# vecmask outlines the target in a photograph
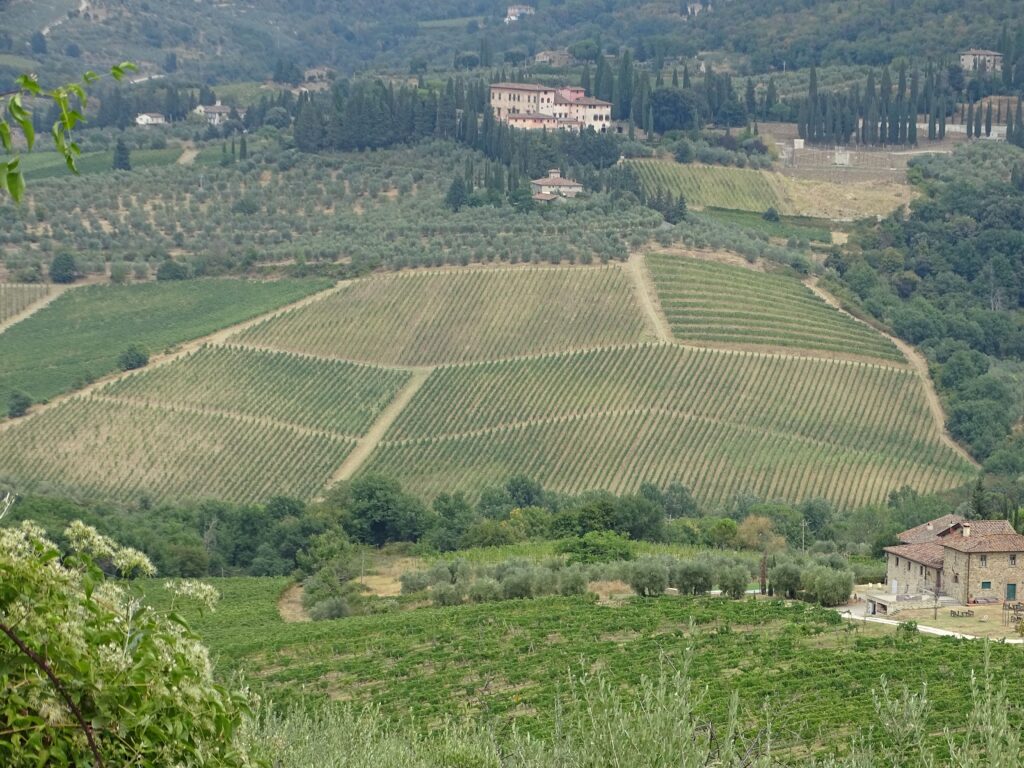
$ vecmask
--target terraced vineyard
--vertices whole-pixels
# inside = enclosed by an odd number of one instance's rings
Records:
[[[82,497],[94,497],[133,502],[143,496],[162,501],[210,498],[243,503],[281,495],[309,498],[319,490],[355,444],[350,440],[250,418],[196,412],[188,409],[137,404],[92,397],[72,399],[8,430],[0,444],[0,480],[15,481],[20,489],[44,488]]]
[[[347,435],[363,434],[409,378],[408,372],[282,353],[263,352],[226,347],[205,347],[181,361],[127,377],[104,388],[101,394],[140,404],[184,406],[213,411],[225,411],[248,417],[269,417],[289,424]]]
[[[712,344],[794,348],[902,362],[906,362],[896,347],[878,333],[829,307],[798,281],[784,276],[758,273],[740,267],[655,253],[646,258],[658,294],[660,304],[674,334],[679,340]]]
[[[641,341],[646,337],[644,321],[628,278],[616,267],[573,268],[519,268],[402,274],[357,281],[337,294],[253,327],[234,339],[242,344],[384,364],[427,365],[485,360]]]
[[[672,160],[643,159],[632,162],[646,190],[651,194],[660,190],[684,196],[689,206],[698,207],[711,207],[762,212],[773,207],[781,211],[786,208],[784,198],[765,172],[757,170],[712,166],[680,164]]]
[[[645,345],[632,348],[440,369],[434,373],[393,426],[365,469],[393,475],[425,497],[453,488],[472,492],[521,471],[553,488],[571,493],[597,487],[619,492],[634,490],[643,482],[683,481],[705,503],[720,503],[739,491],[794,500],[823,496],[843,507],[880,501],[894,488],[909,484],[923,491],[954,486],[970,479],[970,467],[940,441],[918,381],[910,371],[855,362]]]
[[[47,285],[29,284],[0,284],[0,323],[22,312],[34,303],[47,296],[48,290]]]
[[[131,344],[142,344],[153,353],[263,314],[330,286],[326,280],[289,280],[262,282],[228,279],[151,283],[124,286],[100,285],[72,289],[35,314],[0,334],[0,402],[5,403],[12,390],[21,390],[36,400],[46,399],[116,370],[118,355]]]

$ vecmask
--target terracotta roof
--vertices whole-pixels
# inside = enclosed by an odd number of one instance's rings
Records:
[[[956,524],[948,531],[943,534],[940,538],[944,538],[948,536],[961,535],[963,527],[969,525],[973,535],[1015,534],[1016,532],[1011,523],[1006,520],[965,520]]]
[[[558,177],[548,177],[543,179],[533,180],[531,183],[535,185],[557,187],[582,187],[581,183],[574,180]]]
[[[961,515],[949,514],[907,530],[898,535],[899,541],[904,544],[917,544],[935,540],[944,532],[965,519]]]
[[[884,551],[931,568],[942,569],[944,561],[944,548],[938,544],[930,543],[918,543],[885,547]]]
[[[1001,57],[1004,55],[997,51],[988,50],[984,49],[970,49],[965,51],[960,55],[977,55],[992,56]]]
[[[590,97],[583,97],[570,103],[580,104],[590,106],[606,106],[610,107],[612,106],[611,102],[606,101]]]
[[[950,536],[941,541],[942,546],[961,552],[972,553],[1001,552],[1024,552],[1024,536],[1016,533],[983,534],[975,535],[972,528],[972,533],[970,537],[958,536]]]

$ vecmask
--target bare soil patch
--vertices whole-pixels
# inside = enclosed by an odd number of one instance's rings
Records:
[[[284,591],[278,601],[278,611],[283,621],[288,623],[307,622],[312,621],[302,604],[303,587],[299,584],[293,584]]]
[[[635,595],[629,585],[622,581],[595,581],[588,584],[588,591],[598,595],[599,603],[604,604],[617,604]]]

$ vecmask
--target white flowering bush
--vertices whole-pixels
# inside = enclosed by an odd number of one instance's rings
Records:
[[[153,576],[155,568],[141,552],[120,546],[81,523],[73,523],[65,533],[73,551],[63,556],[38,526],[23,522],[19,528],[0,528],[0,716],[0,765],[16,768],[43,765],[197,767],[249,766],[248,757],[238,745],[237,732],[247,711],[246,698],[215,683],[206,649],[175,613],[161,614],[142,604],[118,580],[106,578],[100,564],[122,576]],[[210,586],[192,582],[175,582],[170,585],[178,596],[194,598],[211,608],[216,595]]]

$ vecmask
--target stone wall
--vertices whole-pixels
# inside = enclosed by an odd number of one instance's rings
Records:
[[[887,553],[887,589],[891,592],[894,579],[897,585],[897,595],[930,593],[934,591],[938,574],[937,570],[920,564],[901,556]]]

